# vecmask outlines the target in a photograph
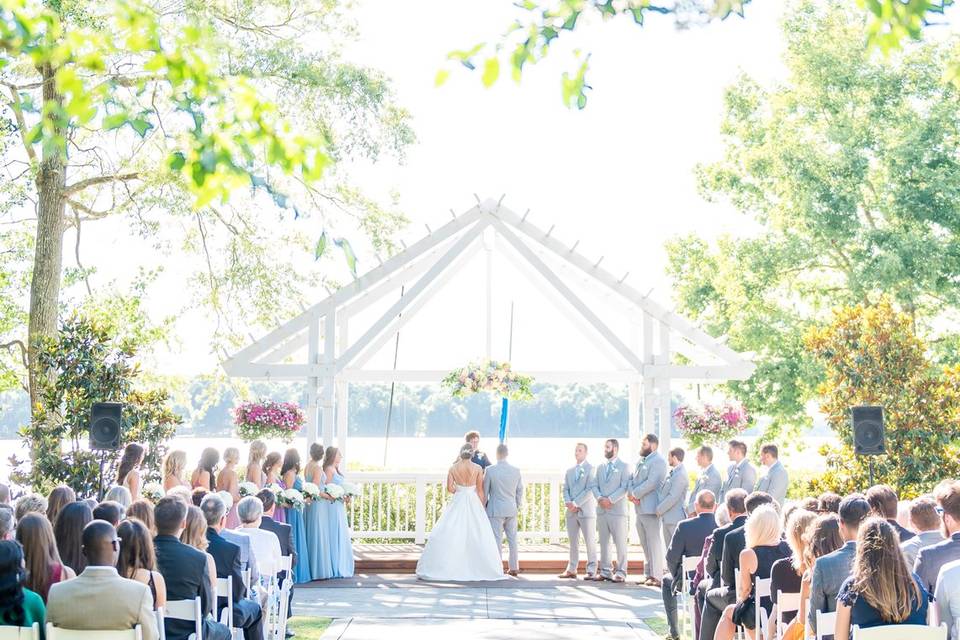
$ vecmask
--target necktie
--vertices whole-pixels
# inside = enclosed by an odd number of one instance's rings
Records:
[[[581,465],[577,465],[577,481],[581,480],[583,476],[583,469]]]

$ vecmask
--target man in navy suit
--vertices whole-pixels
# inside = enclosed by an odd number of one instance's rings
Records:
[[[478,431],[473,430],[465,433],[465,441],[470,444],[474,452],[471,461],[480,466],[484,470],[492,464],[485,453],[479,452],[479,447],[480,435]]]
[[[207,533],[208,546],[207,551],[214,559],[218,578],[232,577],[233,615],[233,626],[243,629],[245,640],[263,640],[263,621],[262,610],[257,602],[249,598],[241,574],[240,547],[228,541],[220,535],[226,523],[226,505],[218,494],[207,494],[200,505],[208,526]],[[226,598],[218,599],[218,610],[226,605]]]
[[[729,525],[713,530],[713,543],[705,567],[705,573],[712,579],[702,581],[698,587],[697,595],[701,608],[700,640],[712,640],[724,607],[735,602],[735,585],[721,583],[721,563],[726,536],[733,531],[742,527],[747,519],[745,502],[747,495],[743,489],[735,488],[726,491],[724,501],[731,521]]]
[[[708,490],[703,490],[697,496],[694,502],[694,516],[679,523],[669,543],[666,558],[669,575],[664,576],[661,585],[662,596],[667,616],[670,633],[668,637],[672,639],[679,638],[677,619],[677,595],[683,583],[682,561],[684,557],[692,556],[697,557],[701,555],[705,539],[717,528],[714,515],[716,504],[714,494]]]

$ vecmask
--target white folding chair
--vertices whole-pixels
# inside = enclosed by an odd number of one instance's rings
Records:
[[[136,625],[133,629],[125,630],[74,630],[55,627],[52,623],[47,623],[45,636],[47,640],[142,640],[142,633],[140,625]]]
[[[34,622],[31,627],[22,627],[0,626],[0,640],[39,640],[40,636],[40,627],[38,622]]]
[[[227,577],[217,579],[217,598],[227,598],[227,605],[220,613],[219,621],[230,629],[232,638],[242,637],[242,630],[234,627],[233,606],[233,592],[232,576]]]
[[[761,605],[761,598],[771,598],[771,578],[762,579],[758,578],[754,580],[755,620],[755,624],[754,629],[756,637],[763,638],[763,631],[767,628],[769,621],[765,610]]]
[[[251,570],[248,568],[244,568],[241,572],[242,581],[244,585],[245,589],[248,593],[250,592],[251,582]]]
[[[164,620],[164,607],[157,607],[154,613],[157,620],[157,624],[159,640],[166,640]]]
[[[283,580],[279,592],[279,609],[273,635],[274,640],[283,640],[285,639],[289,610],[289,595],[293,582],[292,575],[288,574],[287,578]]]
[[[692,579],[692,573],[696,571],[697,566],[699,562],[699,556],[684,556],[681,560],[682,580],[680,592],[681,596],[681,604],[680,611],[686,614],[680,618],[680,630],[681,638],[689,633],[691,640],[697,640],[693,637],[695,628],[693,623],[694,615],[694,600],[689,594],[690,587]]]
[[[852,640],[902,640],[908,638],[912,640],[947,640],[947,628],[945,624],[940,626],[916,625],[886,625],[861,629],[857,626],[853,626]]]
[[[735,577],[733,587],[733,591],[735,595],[738,591],[740,582],[740,572],[739,568],[735,568]],[[735,638],[738,640],[745,640],[745,632],[742,626],[737,626],[735,634]]]
[[[202,626],[203,616],[201,606],[201,599],[199,596],[192,600],[183,600],[167,601],[165,608],[160,608],[159,612],[161,615],[161,629],[164,619],[169,619],[191,621],[195,623],[195,632],[187,639],[202,640]],[[165,634],[161,631],[161,637],[164,638]]]
[[[836,632],[836,622],[837,616],[836,612],[824,613],[818,609],[815,614],[816,624],[816,640],[822,640],[827,637],[833,637]]]
[[[795,617],[799,614],[800,604],[801,604],[800,593],[785,593],[781,590],[778,590],[777,604],[775,610],[776,611],[775,630],[775,639],[781,640],[789,622],[784,622],[785,615],[793,612]]]

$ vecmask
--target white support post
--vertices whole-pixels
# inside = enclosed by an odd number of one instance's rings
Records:
[[[659,395],[659,434],[661,451],[665,453],[670,450],[672,413],[671,398],[671,382],[669,377],[657,378],[657,388]],[[660,321],[659,326],[659,351],[656,364],[665,365],[670,365],[670,330],[667,323]]]
[[[414,540],[415,544],[424,544],[426,541],[425,529],[426,519],[426,482],[424,477],[418,474],[416,479],[415,498],[415,527]]]
[[[631,463],[635,460],[638,453],[638,446],[641,436],[640,430],[641,426],[641,383],[637,382],[628,383],[628,441],[625,453],[625,459]]]
[[[493,332],[493,255],[496,233],[494,229],[484,229],[484,247],[486,255],[486,317],[485,352],[487,360],[492,359]]]
[[[643,380],[643,408],[642,412],[644,433],[651,433],[655,431],[655,380],[651,377],[644,375]],[[646,364],[654,364],[653,343],[653,318],[648,314],[644,313],[643,318],[643,359]]]
[[[306,418],[307,438],[307,450],[317,440],[319,429],[318,392],[319,388],[319,377],[307,377],[307,414]],[[317,364],[319,359],[319,319],[315,318],[311,321],[308,331],[308,351],[307,358],[308,364]]]
[[[347,458],[348,422],[348,401],[349,387],[347,382],[338,378],[335,383],[336,429],[336,442],[345,461]],[[348,324],[349,318],[344,314],[338,314],[338,342],[339,346],[338,353],[344,353],[349,345]]]
[[[335,377],[329,374],[323,378],[323,384],[321,400],[322,413],[323,447],[333,446],[334,440],[335,403]],[[331,367],[331,371],[336,359],[335,355],[336,343],[335,339],[336,331],[336,309],[330,309],[325,318],[324,346],[323,363]]]
[[[548,529],[550,542],[556,544],[560,542],[560,534],[562,526],[560,519],[559,509],[560,495],[560,481],[558,477],[551,478],[549,489],[549,524]]]

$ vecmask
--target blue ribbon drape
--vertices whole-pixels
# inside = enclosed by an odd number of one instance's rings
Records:
[[[502,399],[499,434],[499,442],[503,443],[505,440],[508,418],[509,406],[508,398],[504,397]]]

